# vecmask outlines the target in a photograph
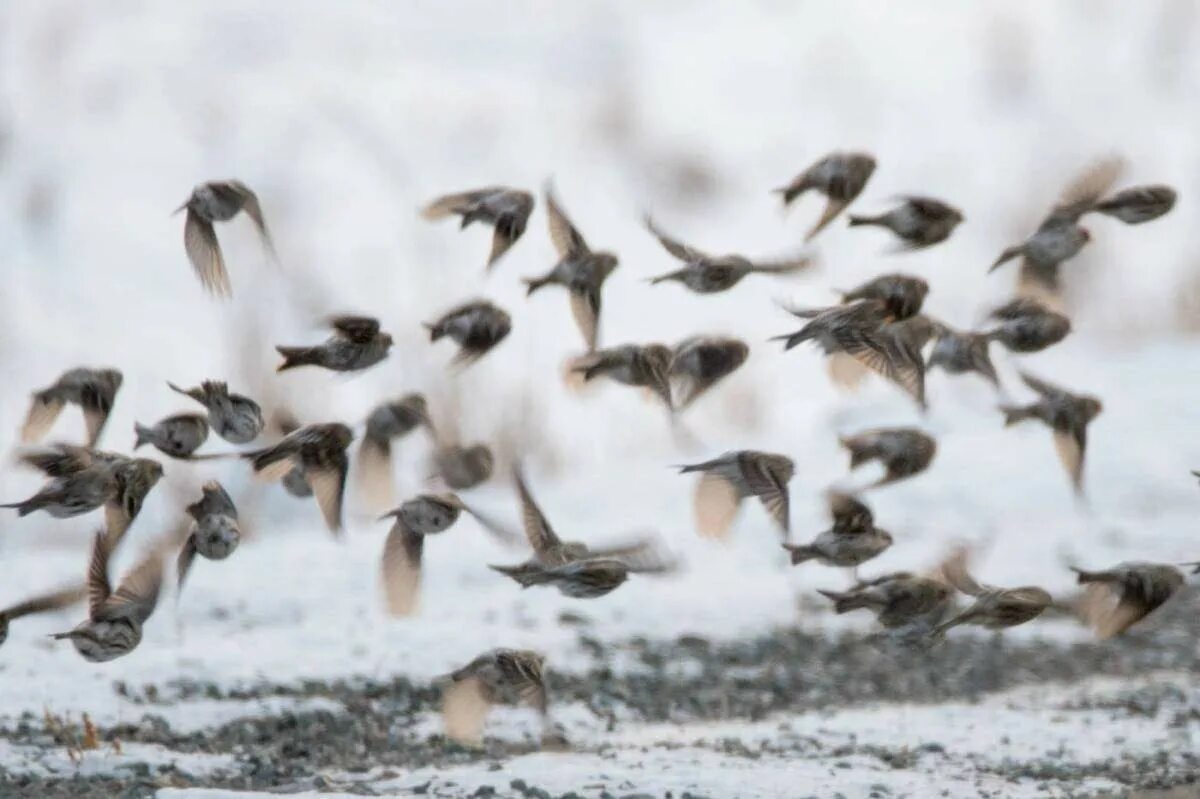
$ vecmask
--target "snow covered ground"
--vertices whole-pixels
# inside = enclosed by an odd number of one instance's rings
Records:
[[[102,776],[131,781],[167,762],[202,787],[242,768],[245,751],[206,751],[199,738],[250,719],[354,714],[342,693],[290,689],[311,682],[426,683],[493,645],[538,648],[556,674],[583,676],[599,665],[635,675],[642,664],[628,642],[692,637],[735,644],[794,628],[830,639],[869,631],[867,618],[829,615],[813,589],[845,585],[846,575],[814,566],[790,569],[761,508],[748,504],[728,546],[699,540],[691,530],[691,483],[667,467],[733,448],[774,449],[796,459],[791,525],[800,540],[824,528],[823,490],[853,484],[835,436],[873,425],[922,424],[939,439],[939,455],[927,475],[868,495],[897,544],[863,572],[928,568],[957,540],[979,544],[977,570],[986,581],[1070,589],[1069,564],[1099,566],[1128,559],[1200,560],[1195,524],[1200,494],[1188,470],[1200,466],[1198,227],[1190,221],[1200,188],[1198,12],[1189,2],[927,3],[645,3],[366,3],[127,2],[114,7],[17,0],[0,6],[0,275],[0,451],[12,452],[30,393],[73,365],[115,365],[126,375],[103,445],[127,451],[133,427],[186,408],[164,385],[220,377],[270,403],[285,397],[303,420],[359,422],[380,398],[421,389],[438,413],[457,400],[463,437],[518,442],[543,509],[560,531],[596,543],[655,528],[685,565],[677,576],[633,579],[610,597],[585,603],[515,586],[485,567],[523,556],[494,545],[469,518],[427,545],[421,615],[399,622],[382,614],[376,576],[386,524],[352,500],[346,541],[329,541],[314,507],[252,483],[242,463],[171,464],[132,532],[134,550],[168,529],[203,479],[219,477],[242,502],[250,540],[226,563],[199,562],[180,601],[167,595],[134,654],[93,666],[45,636],[72,626],[81,610],[15,622],[0,658],[0,778]],[[1040,762],[1084,764],[1200,750],[1195,662],[1195,624],[1163,673],[1112,675],[1109,666],[1069,685],[1016,677],[1000,694],[785,710],[765,718],[620,718],[612,731],[573,696],[554,709],[572,737],[573,753],[526,752],[531,719],[502,712],[489,731],[505,756],[418,759],[363,774],[326,769],[327,795],[350,789],[457,796],[520,779],[554,793],[736,796],[1119,794],[1126,770],[1037,771]],[[928,312],[965,328],[1011,291],[1012,274],[985,274],[996,253],[1029,231],[1063,183],[1092,157],[1116,150],[1130,160],[1124,183],[1170,181],[1182,198],[1172,215],[1139,229],[1097,219],[1091,245],[1066,268],[1074,334],[1020,366],[1105,400],[1090,434],[1087,506],[1074,502],[1044,428],[1002,429],[994,394],[981,381],[930,376],[928,417],[877,379],[855,395],[837,394],[813,351],[782,352],[766,338],[795,328],[774,300],[816,303],[882,271],[907,270],[931,281]],[[604,341],[676,341],[700,332],[740,335],[752,345],[749,363],[685,417],[695,443],[683,447],[655,408],[621,386],[575,394],[558,377],[579,341],[562,295],[526,297],[518,278],[546,271],[554,261],[540,206],[524,239],[486,276],[487,233],[419,221],[414,209],[438,193],[497,182],[538,189],[549,176],[589,241],[622,257],[605,291]],[[895,193],[929,192],[961,205],[968,219],[948,243],[917,255],[887,256],[884,235],[834,225],[817,240],[820,269],[792,280],[749,279],[732,293],[704,298],[642,281],[670,264],[639,222],[644,211],[698,247],[768,255],[795,251],[819,207],[809,198],[784,215],[769,190],[835,148],[870,149],[881,165],[855,208],[881,210]],[[197,181],[233,175],[258,190],[283,262],[274,270],[241,220],[220,230],[236,292],[231,304],[207,300],[186,263],[175,208]],[[0,541],[0,606],[82,575],[94,518],[58,520],[6,517]],[[349,379],[303,371],[275,377],[273,344],[318,340],[317,320],[342,309],[377,314],[398,343],[387,363]],[[514,314],[513,336],[470,371],[447,374],[448,351],[428,345],[421,322],[470,297],[487,296]],[[121,747],[84,751],[78,763],[41,728],[45,714],[78,720],[83,711]],[[1103,650],[1067,621],[1049,621],[1007,633],[1013,647],[1080,647],[1102,661]],[[422,489],[428,443],[415,436],[400,444],[398,495]],[[1115,711],[1102,700],[1169,686],[1179,693],[1150,714]],[[516,523],[510,487],[498,479],[466,499]],[[24,469],[0,469],[0,499],[27,497],[39,482]],[[146,715],[159,716],[186,751],[143,741]],[[437,748],[438,724],[422,705],[407,733]],[[1023,399],[1013,361],[995,352],[1008,391]],[[77,441],[83,424],[68,410],[53,436]],[[162,796],[226,796],[162,784]]]

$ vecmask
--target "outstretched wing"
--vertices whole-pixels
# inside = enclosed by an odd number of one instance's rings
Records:
[[[522,472],[519,467],[514,467],[514,480],[521,503],[523,523],[526,535],[536,554],[540,556],[550,550],[561,546],[561,541],[548,522],[533,498],[526,483]]]
[[[643,220],[650,233],[655,236],[663,247],[674,257],[687,263],[695,263],[710,260],[710,256],[694,247],[685,244],[667,234],[658,227],[650,216],[646,215]]]
[[[590,249],[582,235],[573,224],[560,205],[555,194],[552,186],[547,185],[545,192],[548,216],[549,232],[552,242],[561,258],[565,258],[589,253]]]

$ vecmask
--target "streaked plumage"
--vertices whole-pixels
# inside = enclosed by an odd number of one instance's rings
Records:
[[[855,152],[836,152],[823,157],[794,178],[788,185],[774,191],[782,196],[785,207],[808,190],[815,190],[827,197],[826,206],[821,216],[805,237],[810,240],[839,215],[861,193],[876,167],[876,160],[870,154]]]
[[[348,467],[347,448],[353,439],[353,433],[346,425],[337,423],[307,425],[298,429],[273,446],[242,454],[251,461],[255,472],[270,480],[281,479],[298,467],[303,470],[303,477],[312,491],[329,530],[336,536],[342,531],[342,511],[345,483]]]
[[[919,196],[904,196],[900,205],[885,213],[874,216],[849,215],[849,226],[878,226],[891,230],[904,244],[906,249],[916,249],[928,247],[946,240],[963,219],[962,213],[955,207],[934,198]]]
[[[192,413],[181,413],[164,418],[150,427],[135,423],[135,450],[146,444],[150,444],[164,454],[177,459],[189,459],[207,439],[209,432],[209,426],[206,416]]]
[[[723,538],[727,535],[743,499],[753,496],[759,499],[786,540],[790,530],[789,495],[787,485],[796,470],[792,459],[782,455],[751,450],[728,452],[713,460],[679,467],[681,474],[697,472],[700,476],[695,493],[695,518],[697,530],[702,536]]]
[[[585,382],[602,375],[624,385],[646,388],[654,392],[669,410],[673,409],[671,390],[668,372],[672,355],[670,349],[660,344],[629,345],[597,350],[575,359],[570,368],[572,372],[581,374]]]
[[[1078,576],[1078,583],[1087,586],[1084,595],[1077,604],[1082,620],[1094,629],[1099,637],[1105,639],[1123,633],[1168,601],[1187,582],[1184,575],[1175,565],[1141,562],[1123,562],[1107,570],[1089,571],[1077,568],[1072,569]]]
[[[259,404],[247,396],[229,391],[227,384],[223,381],[205,380],[198,387],[184,389],[168,381],[171,389],[198,402],[206,408],[209,424],[214,432],[225,441],[235,444],[251,443],[262,431],[265,424],[263,414]]]
[[[1059,457],[1077,493],[1083,493],[1083,470],[1087,444],[1087,427],[1103,409],[1102,401],[1089,395],[1075,394],[1026,373],[1020,373],[1026,385],[1040,395],[1038,401],[1024,406],[1002,406],[1006,427],[1028,419],[1037,419],[1052,429]]]
[[[570,295],[572,313],[583,337],[588,350],[593,351],[598,345],[603,283],[618,266],[617,255],[606,251],[593,251],[558,203],[552,187],[546,186],[545,193],[550,237],[560,259],[550,272],[538,278],[525,278],[528,296],[546,285],[560,285],[567,289]]]
[[[232,499],[221,484],[216,481],[209,481],[203,485],[201,498],[187,507],[187,511],[193,520],[177,560],[177,589],[181,592],[196,555],[217,561],[227,558],[240,545],[241,533],[237,510]]]
[[[997,308],[988,316],[999,323],[987,332],[988,337],[999,342],[1011,352],[1022,353],[1038,352],[1063,340],[1071,332],[1071,323],[1068,317],[1047,307],[1038,300],[1028,297],[1015,299]]]
[[[1176,190],[1166,185],[1143,185],[1122,190],[1096,203],[1091,210],[1113,217],[1127,224],[1134,225],[1152,221],[1164,215],[1173,209],[1177,198]]]
[[[233,292],[213,223],[229,221],[243,210],[254,224],[268,253],[274,258],[274,247],[257,197],[254,192],[237,180],[207,182],[196,186],[187,201],[177,209],[176,213],[186,210],[184,237],[185,248],[192,266],[205,289],[218,296],[229,297]]]
[[[950,586],[938,580],[905,572],[898,572],[859,582],[847,591],[817,590],[821,594],[834,601],[835,613],[842,614],[858,609],[869,609],[884,628],[893,629],[930,621],[936,622],[948,607],[953,591]]]
[[[431,343],[447,337],[459,344],[459,350],[454,359],[455,363],[467,365],[476,361],[505,339],[512,330],[512,318],[507,312],[488,301],[478,299],[453,308],[433,323],[425,323],[425,327],[429,330]]]
[[[323,344],[306,347],[276,346],[276,350],[285,358],[277,368],[278,372],[309,365],[340,372],[361,371],[377,364],[386,358],[393,342],[392,335],[381,331],[379,320],[370,317],[345,315],[328,318],[327,322],[334,332]]]
[[[367,417],[366,428],[358,448],[356,473],[364,496],[374,509],[385,507],[393,502],[392,458],[392,442],[407,435],[420,426],[431,426],[426,399],[422,394],[412,393],[376,405]]]
[[[881,428],[868,430],[852,435],[839,437],[839,442],[850,454],[850,469],[855,469],[873,460],[880,462],[886,470],[885,475],[872,485],[877,487],[911,477],[924,471],[930,464],[936,454],[937,446],[935,439],[923,431],[916,428]]]
[[[788,552],[793,566],[811,560],[830,566],[854,568],[879,555],[893,543],[893,538],[889,532],[875,526],[873,515],[867,505],[850,495],[831,491],[828,497],[829,512],[833,522],[832,527],[819,535],[808,545],[782,544]]]
[[[996,388],[1000,387],[999,378],[990,357],[989,348],[991,337],[989,333],[959,331],[939,323],[936,329],[934,344],[926,363],[927,371],[936,368],[940,368],[953,375],[976,373],[984,378]]]
[[[723,379],[742,366],[748,358],[749,348],[745,342],[734,338],[706,336],[694,336],[682,341],[675,347],[671,357],[668,373],[673,386],[676,407],[680,410],[686,409]]]
[[[941,570],[941,578],[958,591],[973,598],[972,604],[948,620],[938,625],[931,633],[937,637],[954,627],[965,624],[997,630],[1019,625],[1035,619],[1054,603],[1051,595],[1043,589],[1033,586],[1010,588],[1000,588],[979,583],[967,572],[966,551],[959,551],[943,564]]]
[[[670,236],[657,227],[648,215],[644,221],[651,234],[655,236],[667,252],[685,264],[683,268],[651,278],[649,283],[656,284],[666,281],[679,282],[695,293],[704,294],[723,292],[735,286],[747,275],[753,273],[776,275],[783,275],[795,273],[811,265],[812,257],[800,256],[774,261],[753,261],[741,255],[711,255],[685,244]]]
[[[487,264],[489,270],[496,262],[523,234],[535,203],[533,195],[528,192],[500,186],[492,186],[486,188],[441,196],[430,203],[422,211],[422,216],[428,220],[439,220],[453,214],[461,217],[460,230],[477,221],[490,225],[494,228],[492,247]]]
[[[465,666],[448,675],[448,684],[443,694],[443,716],[447,736],[462,743],[478,743],[489,710],[494,705],[510,705],[527,704],[533,706],[541,716],[544,734],[546,729],[548,704],[544,656],[532,651],[499,648],[484,653]]]
[[[878,276],[850,290],[842,292],[843,305],[862,300],[877,300],[884,303],[892,321],[902,321],[913,317],[919,313],[929,292],[928,282],[922,278],[899,273],[891,273]]]
[[[121,372],[114,369],[75,368],[64,373],[50,386],[33,393],[30,409],[21,431],[21,443],[26,444],[36,443],[45,436],[66,404],[77,404],[83,412],[88,434],[86,446],[95,446],[103,431],[123,380]]]

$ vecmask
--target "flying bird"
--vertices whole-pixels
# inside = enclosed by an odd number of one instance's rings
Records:
[[[1096,203],[1092,210],[1115,218],[1129,225],[1137,225],[1157,219],[1172,210],[1178,197],[1174,188],[1164,185],[1143,185],[1122,190]]]
[[[677,400],[675,405],[681,411],[687,408],[721,381],[742,366],[748,358],[749,348],[745,342],[735,338],[708,336],[693,336],[682,341],[675,347],[671,356],[668,373]]]
[[[67,608],[84,599],[87,593],[84,585],[76,585],[37,595],[5,608],[0,609],[0,647],[6,642],[11,622],[23,617]]]
[[[827,200],[825,208],[820,218],[806,236],[806,241],[812,239],[858,197],[876,168],[876,161],[872,155],[856,152],[835,152],[822,158],[798,175],[786,186],[776,189],[775,193],[781,194],[785,207],[809,190],[814,190],[826,196]]]
[[[817,590],[834,602],[834,610],[839,615],[858,609],[867,609],[875,615],[879,623],[886,629],[907,627],[931,620],[938,620],[948,607],[954,590],[942,581],[906,572],[897,572],[858,582],[847,591]]]
[[[392,502],[392,451],[393,441],[403,438],[422,425],[432,429],[426,399],[422,394],[412,393],[376,405],[367,417],[366,428],[358,449],[357,462],[357,472],[363,495],[374,508],[385,507]]]
[[[920,429],[908,427],[869,429],[856,434],[839,437],[839,444],[850,453],[850,468],[854,470],[871,461],[878,461],[885,469],[885,475],[869,487],[878,487],[914,476],[926,470],[936,454],[937,446],[935,439]]]
[[[759,499],[786,540],[790,530],[789,497],[787,485],[794,473],[795,468],[793,460],[783,455],[751,450],[730,451],[713,460],[678,467],[681,474],[700,473],[696,489],[694,505],[697,530],[702,536],[722,538],[727,536],[743,499],[753,496]]]
[[[1006,427],[1028,419],[1036,419],[1051,428],[1059,457],[1071,480],[1076,492],[1081,494],[1083,490],[1083,472],[1087,443],[1087,426],[1104,410],[1100,400],[1089,395],[1075,394],[1026,373],[1020,373],[1025,384],[1040,396],[1036,402],[1023,406],[1002,406]]]
[[[492,186],[486,188],[441,196],[425,206],[421,213],[426,220],[439,220],[455,214],[460,217],[460,229],[464,229],[476,221],[491,225],[494,229],[492,247],[486,267],[490,269],[508,249],[512,247],[525,231],[529,217],[535,204],[533,195],[528,192],[500,186]]]
[[[459,345],[459,350],[452,362],[467,366],[485,355],[508,336],[512,328],[511,316],[504,310],[487,301],[477,300],[455,307],[434,322],[424,324],[430,333],[430,342],[435,342],[444,337],[448,337]]]
[[[1048,307],[1034,298],[1022,297],[1013,300],[995,309],[989,314],[989,318],[996,321],[997,325],[986,332],[990,339],[999,342],[1012,353],[1032,353],[1041,351],[1063,340],[1071,332],[1071,323],[1068,317]]]
[[[488,711],[493,705],[532,705],[540,716],[543,729],[543,741],[548,735],[548,695],[545,676],[545,657],[533,651],[499,648],[484,653],[465,666],[448,675],[448,683],[443,695],[443,716],[447,737],[459,742],[471,744],[479,742]]]
[[[1092,627],[1100,638],[1105,639],[1121,634],[1150,614],[1169,600],[1187,582],[1184,574],[1173,565],[1141,562],[1124,562],[1106,570],[1090,571],[1072,567],[1080,584],[1086,586],[1083,596],[1077,606],[1085,623]]]
[[[903,249],[912,250],[925,248],[945,241],[963,220],[963,215],[957,208],[934,198],[918,196],[904,196],[900,205],[882,214],[873,216],[859,215],[849,215],[849,227],[866,226],[876,226],[888,229],[901,240]]]
[[[626,345],[592,351],[574,360],[570,368],[571,372],[580,374],[586,383],[599,376],[604,376],[623,385],[645,388],[657,395],[669,411],[673,409],[669,371],[672,355],[670,348],[660,344]]]
[[[528,296],[548,285],[559,285],[567,289],[570,295],[571,310],[589,351],[596,349],[598,343],[603,284],[618,265],[617,256],[611,252],[591,250],[584,238],[568,217],[557,200],[552,187],[548,185],[545,190],[550,237],[560,259],[550,272],[540,277],[524,279]]]
[[[320,345],[305,347],[275,346],[285,360],[277,367],[278,372],[309,365],[339,372],[347,372],[364,370],[379,363],[386,358],[393,342],[392,335],[381,331],[379,321],[371,317],[345,315],[328,318],[327,322],[333,330],[332,335]]]
[[[940,637],[954,627],[962,625],[974,625],[993,630],[1000,630],[1026,623],[1038,617],[1054,604],[1051,594],[1039,587],[1029,586],[1010,588],[994,587],[977,582],[967,571],[965,550],[960,550],[948,559],[941,568],[941,578],[958,591],[974,599],[972,604],[948,620],[940,624],[931,631],[931,635]]]
[[[938,367],[953,375],[977,373],[989,382],[996,389],[1000,389],[1000,381],[989,352],[989,345],[992,339],[989,333],[958,331],[942,323],[937,323],[934,344],[926,363],[927,371]]]
[[[744,256],[735,254],[715,256],[706,253],[673,238],[657,227],[648,215],[644,221],[651,234],[655,236],[667,252],[685,264],[682,268],[649,279],[652,285],[667,281],[678,282],[695,293],[706,294],[722,292],[732,288],[749,274],[782,275],[793,274],[811,265],[812,257],[800,256],[774,261],[752,261]]]
[[[909,319],[920,313],[929,291],[928,282],[921,278],[900,273],[889,273],[875,277],[852,289],[841,292],[843,305],[862,300],[877,300],[883,302],[890,316],[890,321],[901,321]]]
[[[178,459],[192,459],[196,450],[208,439],[209,426],[206,416],[193,413],[182,413],[166,417],[150,427],[135,423],[135,450],[146,444],[150,444],[167,456]]]
[[[188,199],[174,213],[186,210],[184,234],[185,249],[192,266],[205,289],[216,296],[229,297],[232,293],[229,277],[213,223],[229,221],[242,210],[252,220],[267,251],[274,258],[274,247],[256,194],[238,180],[208,182],[197,185]]]
[[[246,444],[252,442],[262,431],[265,424],[262,410],[259,404],[247,396],[229,391],[227,384],[223,381],[205,380],[197,387],[184,389],[168,381],[171,389],[192,399],[204,406],[208,414],[208,423],[221,439],[233,444]]]
[[[186,539],[177,559],[177,590],[181,592],[196,555],[215,561],[223,560],[233,553],[241,541],[241,531],[236,506],[224,487],[218,481],[209,481],[203,485],[201,498],[187,507],[187,512],[192,520]]]
[[[825,565],[857,569],[862,563],[877,556],[892,545],[893,538],[891,534],[875,525],[873,515],[869,507],[851,495],[838,492],[831,492],[828,496],[828,506],[833,523],[831,528],[823,532],[808,545],[783,544],[783,548],[789,551],[791,563],[795,565],[814,560]]]
[[[298,467],[302,469],[303,476],[315,497],[329,531],[336,536],[342,531],[342,509],[348,465],[346,450],[353,439],[353,433],[346,425],[338,423],[308,425],[297,429],[273,446],[242,454],[243,458],[250,460],[256,473],[268,481],[282,479]]]
[[[78,405],[82,409],[87,429],[87,446],[92,447],[96,445],[103,431],[123,380],[122,373],[115,369],[74,368],[64,373],[52,385],[33,393],[31,406],[21,431],[21,440],[24,445],[39,442],[50,429],[66,404]]]

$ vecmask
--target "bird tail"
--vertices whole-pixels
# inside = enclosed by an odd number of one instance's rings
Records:
[[[811,559],[816,558],[819,554],[815,548],[809,545],[782,544],[783,548],[790,553],[790,560],[793,565],[797,565]]]
[[[41,505],[34,498],[25,501],[13,503],[0,504],[0,508],[12,508],[17,510],[20,517],[26,516],[38,509]]]
[[[817,589],[819,593],[833,601],[835,613],[842,614],[857,609],[869,606],[869,602],[867,602],[863,596],[849,592],[839,592],[827,590]]]
[[[1012,406],[1001,406],[1000,409],[1005,417],[1005,427],[1011,426],[1032,417],[1032,413],[1027,408]]]
[[[134,448],[135,450],[146,444],[150,443],[153,436],[152,428],[148,428],[135,422],[135,441]]]
[[[848,216],[848,227],[871,225],[878,225],[882,224],[881,217],[875,216],[854,215],[852,214]]]
[[[531,295],[538,290],[552,282],[549,276],[543,276],[545,277],[533,278],[524,278],[522,279],[527,288],[527,296]]]
[[[277,346],[276,349],[285,360],[277,367],[277,372],[280,372],[307,365],[317,364],[317,349],[310,347],[295,347]]]
[[[989,273],[993,271],[1006,262],[1022,254],[1025,250],[1025,246],[1023,243],[1006,248],[989,269]]]
[[[515,580],[524,588],[545,583],[549,581],[548,573],[534,564],[526,563],[513,566],[507,566],[489,565],[490,568]]]

